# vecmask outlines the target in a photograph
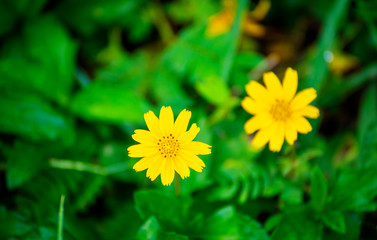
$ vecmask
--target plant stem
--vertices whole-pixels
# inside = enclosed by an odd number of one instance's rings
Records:
[[[180,176],[176,173],[176,174],[175,178],[176,176],[175,187],[175,192],[176,196],[180,196],[181,192],[181,180]]]
[[[57,240],[63,240],[63,229],[64,213],[64,202],[65,196],[63,195],[61,195],[59,211],[58,222],[57,236]]]

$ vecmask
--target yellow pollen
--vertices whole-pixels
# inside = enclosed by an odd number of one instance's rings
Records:
[[[173,157],[177,155],[177,151],[179,150],[179,145],[178,140],[173,137],[171,133],[169,136],[164,136],[163,138],[159,139],[159,142],[157,143],[159,147],[159,151],[161,155],[165,158],[169,157]]]
[[[288,118],[290,117],[292,112],[290,107],[290,103],[283,100],[276,100],[275,104],[271,106],[270,113],[275,120],[278,121],[284,121]]]

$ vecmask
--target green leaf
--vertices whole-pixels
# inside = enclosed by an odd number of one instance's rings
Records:
[[[22,35],[13,38],[6,42],[3,53],[4,55],[0,62],[0,86],[19,89],[37,91],[43,94],[44,96],[54,100],[61,104],[67,103],[73,83],[75,60],[77,47],[64,28],[53,16],[45,16],[28,21],[22,31]]]
[[[319,166],[315,167],[312,173],[311,180],[311,195],[310,193],[311,199],[311,205],[318,211],[322,210],[327,200],[328,188],[327,182],[320,168],[318,167]]]
[[[347,231],[346,230],[345,218],[342,212],[337,211],[333,211],[331,212],[327,212],[325,213],[321,216],[323,221],[325,225],[329,227],[335,231],[343,234]]]
[[[121,87],[102,84],[95,82],[80,91],[74,98],[71,105],[71,108],[73,112],[82,117],[87,119],[98,120],[114,123],[131,122],[137,122],[142,120],[144,113],[150,109],[150,107],[146,101],[133,91],[129,89]]]
[[[41,146],[34,145],[22,142],[16,142],[13,148],[9,150],[7,161],[7,170],[6,174],[7,186],[9,189],[13,189],[19,187],[24,183],[32,179],[42,168],[46,166],[46,160],[42,154],[41,154],[39,149]]]
[[[141,240],[151,240],[149,239],[156,240],[187,240],[190,239],[186,236],[178,234],[171,232],[164,232],[160,227],[156,218],[152,216],[142,225],[137,234],[137,238]]]
[[[195,85],[197,90],[205,99],[211,103],[218,105],[221,105],[228,101],[229,101],[230,95],[230,91],[226,84],[218,77],[214,75],[210,76],[206,76],[201,80],[196,81]]]
[[[360,143],[363,143],[364,138],[367,133],[368,128],[370,127],[372,123],[377,121],[377,86],[375,83],[371,83],[366,89],[363,97],[361,101],[361,103],[358,122],[358,139]]]
[[[263,229],[260,224],[256,221],[247,216],[237,213],[233,206],[227,206],[222,208],[217,211],[210,217],[205,221],[203,232],[199,233],[199,239],[246,239],[265,240],[269,239],[268,235]]]
[[[285,239],[293,240],[297,239],[304,240],[320,240],[322,231],[322,225],[317,221],[312,218],[312,214],[303,212],[286,212],[283,216],[277,228],[273,233],[271,237],[272,240],[276,240]]]
[[[39,88],[48,96],[62,103],[67,102],[69,98],[68,96],[72,87],[76,54],[76,45],[62,25],[52,16],[46,16],[30,22],[24,29],[25,47],[27,50],[28,57],[40,63],[42,68],[47,73],[47,78],[43,82],[37,83]]]
[[[348,169],[341,170],[335,176],[330,185],[329,191],[332,197],[328,207],[330,209],[342,211],[343,210],[348,210],[363,211],[365,207],[369,205],[377,194],[377,177],[376,179],[377,165],[372,165],[364,168]]]
[[[31,230],[31,225],[27,223],[23,217],[16,213],[8,210],[3,206],[0,206],[0,239],[11,239],[11,237],[18,236],[22,235],[26,233]]]
[[[163,57],[163,60],[166,66],[182,76],[187,75],[192,82],[194,82],[213,75],[225,82],[229,80],[237,48],[238,42],[241,36],[241,22],[244,11],[247,8],[248,2],[244,0],[238,2],[234,21],[232,27],[228,33],[212,38],[206,36],[205,32],[207,26],[205,24],[195,25],[182,31],[177,42],[169,48]]]
[[[52,107],[49,103],[38,97],[30,93],[13,91],[12,93],[8,92],[1,92],[2,96],[0,99],[0,132],[11,134],[16,134],[34,140],[57,140],[61,139],[71,141],[73,137],[73,130],[71,125],[68,120]]]
[[[140,215],[141,219],[147,219],[152,216],[155,216],[162,225],[167,229],[182,229],[187,227],[186,217],[188,213],[189,207],[191,204],[189,199],[180,199],[173,196],[167,195],[159,191],[148,190],[137,191],[134,195],[136,209]]]

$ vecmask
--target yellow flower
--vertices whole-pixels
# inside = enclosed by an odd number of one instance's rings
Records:
[[[206,36],[212,38],[216,37],[229,32],[234,22],[235,15],[236,11],[237,1],[233,0],[222,0],[223,10],[216,14],[209,17],[208,22],[208,26],[206,30]],[[249,13],[243,17],[241,26],[243,33],[256,37],[261,37],[265,35],[266,31],[265,27],[259,24],[257,21],[262,20],[267,14],[269,10],[271,5],[270,0],[261,0],[252,12]]]
[[[252,145],[259,149],[269,142],[269,147],[271,151],[280,151],[285,138],[288,144],[292,145],[297,140],[297,132],[306,134],[312,130],[311,125],[305,117],[312,118],[317,118],[319,115],[319,111],[316,107],[309,105],[317,96],[315,88],[304,89],[296,95],[298,80],[297,72],[291,68],[287,68],[282,85],[277,76],[272,72],[264,73],[263,78],[266,88],[254,80],[250,82],[246,85],[246,91],[249,96],[244,98],[241,104],[246,111],[254,116],[246,122],[244,127],[247,134],[251,134],[258,130],[252,141]]]
[[[137,172],[148,169],[146,174],[153,182],[161,173],[161,180],[163,185],[170,185],[174,179],[175,171],[184,179],[190,175],[189,167],[198,172],[202,172],[202,168],[205,167],[204,162],[196,155],[205,155],[211,153],[211,146],[201,142],[193,141],[200,130],[195,123],[191,125],[190,129],[186,132],[191,116],[191,112],[184,109],[178,116],[175,122],[171,107],[162,107],[160,111],[159,120],[151,110],[143,115],[149,131],[137,129],[131,137],[140,144],[128,147],[129,157],[142,158],[133,167]]]

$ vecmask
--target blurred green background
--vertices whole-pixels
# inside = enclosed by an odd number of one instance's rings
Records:
[[[292,239],[377,239],[377,88],[377,1],[357,0],[316,1],[294,0],[268,1],[152,0],[0,0],[0,239]],[[314,87],[319,93],[314,105],[321,109],[321,118],[311,121],[314,130],[307,135],[300,135],[294,147],[285,145],[280,153],[252,149],[249,136],[244,133],[243,125],[250,116],[240,106],[240,100],[245,96],[244,85],[251,80],[261,80],[262,72],[273,71],[281,78],[289,65],[299,72],[299,88]],[[184,108],[192,111],[191,123],[197,123],[201,130],[197,139],[212,145],[213,154],[201,157],[207,165],[202,173],[191,172],[191,176],[182,181],[180,197],[174,194],[174,183],[169,187],[162,186],[160,179],[150,183],[144,172],[137,173],[131,168],[137,159],[128,158],[126,148],[136,143],[130,138],[135,129],[147,129],[142,115],[150,109],[157,114],[161,106],[172,106],[176,115]],[[60,207],[61,195],[65,196],[64,209]],[[64,221],[59,220],[59,208],[64,215]]]

